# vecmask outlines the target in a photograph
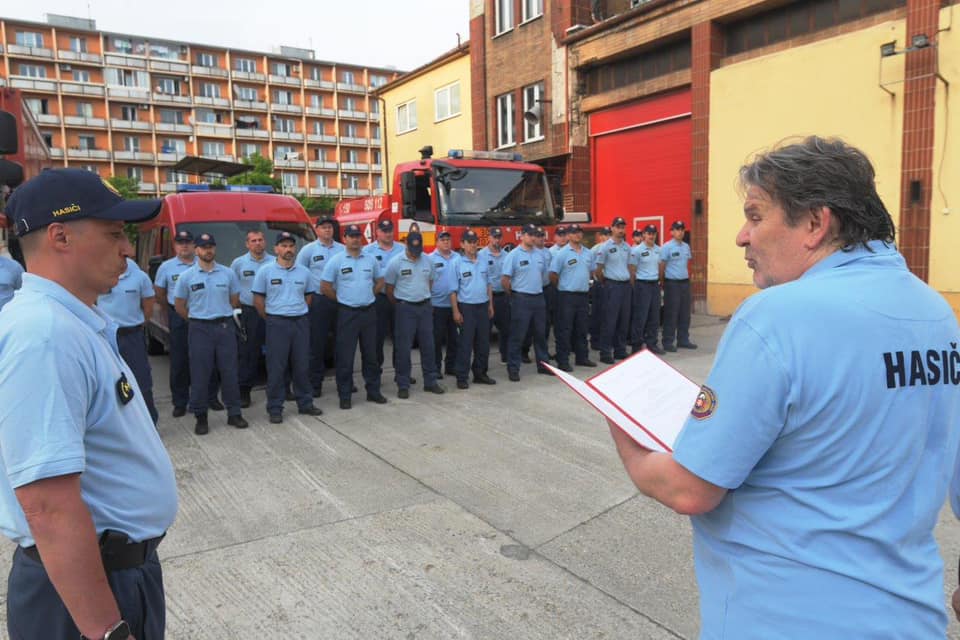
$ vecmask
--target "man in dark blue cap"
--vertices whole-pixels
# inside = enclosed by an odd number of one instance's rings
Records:
[[[394,242],[394,226],[391,220],[386,218],[379,221],[376,227],[376,242],[363,246],[363,252],[375,258],[380,265],[381,271],[383,273],[392,258],[403,253],[404,249],[403,243]],[[376,306],[377,314],[377,359],[381,369],[384,361],[384,344],[387,336],[391,334],[394,322],[394,307],[384,291],[377,294]],[[394,354],[391,361],[396,369],[396,357]]]
[[[590,345],[593,350],[600,351],[603,315],[604,285],[601,279],[594,277],[590,290],[590,311],[589,315],[590,335]],[[597,231],[595,242],[590,249],[594,254],[594,263],[595,263],[600,250],[613,233],[610,227],[603,227]]]
[[[439,377],[443,378],[443,373],[455,375],[457,349],[459,332],[453,317],[450,295],[456,286],[455,266],[460,255],[451,249],[451,236],[449,231],[440,231],[436,237],[436,249],[428,255],[434,266],[434,277],[432,291],[432,300],[434,327],[435,356]]]
[[[118,353],[115,323],[95,305],[98,296],[115,287],[133,249],[124,231],[124,223],[146,221],[159,213],[159,200],[123,200],[113,187],[93,173],[76,169],[48,170],[17,188],[5,210],[20,240],[27,267],[21,289],[0,315],[0,472],[0,528],[16,545],[6,595],[8,637],[20,640],[75,638],[163,638],[165,613],[162,573],[156,549],[178,510],[174,468],[159,437],[132,370]]]
[[[688,265],[692,257],[690,246],[684,240],[686,228],[683,221],[678,220],[671,224],[671,239],[662,246],[660,260],[663,271],[664,293],[664,310],[662,336],[662,343],[664,351],[675,352],[678,348],[697,349],[697,345],[690,340],[689,332],[692,304]]]
[[[456,366],[457,387],[464,390],[469,387],[468,376],[472,370],[474,383],[491,385],[496,383],[488,374],[490,326],[490,321],[494,314],[488,263],[478,257],[478,235],[472,230],[468,229],[461,234],[461,245],[463,252],[455,267],[456,289],[450,293],[454,321],[460,328]]]
[[[629,265],[634,282],[631,323],[631,341],[634,353],[644,347],[661,356],[664,352],[658,345],[661,294],[659,278],[660,262],[660,248],[656,243],[657,227],[651,224],[642,229],[642,242],[631,250]]]
[[[509,327],[510,323],[510,310],[509,299],[503,287],[501,280],[503,261],[507,253],[501,249],[502,235],[501,229],[494,227],[489,230],[489,244],[479,251],[479,256],[487,262],[493,299],[494,311],[493,324],[496,328],[498,336],[498,345],[501,363],[507,364]]]
[[[504,262],[501,280],[505,289],[511,297],[511,322],[507,364],[509,380],[515,382],[520,380],[519,370],[521,365],[521,346],[528,331],[532,330],[532,339],[535,352],[538,373],[549,374],[549,369],[542,365],[548,360],[545,332],[546,322],[546,306],[543,295],[543,266],[539,252],[534,245],[538,230],[535,225],[529,224],[523,227],[520,245],[508,254]]]
[[[600,361],[611,365],[615,359],[623,359],[628,356],[626,348],[630,320],[631,302],[631,279],[629,269],[630,246],[625,240],[626,221],[620,216],[613,220],[611,238],[604,243],[597,254],[596,276],[604,283],[603,317],[600,346]]]

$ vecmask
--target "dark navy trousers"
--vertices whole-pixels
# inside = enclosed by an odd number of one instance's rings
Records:
[[[590,340],[593,348],[599,351],[602,340],[601,338],[603,326],[605,289],[605,285],[601,281],[597,281],[591,286],[590,293]]]
[[[238,345],[239,367],[239,385],[242,392],[248,393],[256,383],[260,356],[265,343],[265,322],[258,314],[255,307],[248,305],[242,305],[241,321],[246,335],[246,341],[241,340]]]
[[[416,303],[397,300],[394,336],[394,351],[396,359],[396,381],[399,389],[409,389],[412,370],[411,354],[415,338],[419,345],[422,373],[425,387],[430,387],[437,383],[438,377],[434,347],[433,324],[433,313],[430,299]]]
[[[632,308],[631,331],[631,345],[635,350],[644,345],[656,345],[659,328],[660,304],[660,288],[658,280],[637,280],[634,286]]]
[[[390,301],[386,294],[377,294],[375,305],[377,317],[377,333],[376,337],[377,357],[378,365],[382,368],[385,359],[384,350],[385,341],[388,336],[392,337],[395,313],[394,306]],[[395,345],[394,348],[391,362],[396,368],[396,362]]]
[[[487,373],[489,363],[490,337],[489,301],[475,304],[459,303],[458,307],[463,319],[459,337],[455,371],[457,380],[461,382],[467,382],[471,369],[475,377]],[[471,355],[473,360],[471,367]]]
[[[527,294],[514,291],[511,295],[511,323],[509,339],[508,362],[508,371],[519,372],[521,361],[521,346],[529,329],[533,332],[532,340],[538,368],[543,366],[539,363],[548,361],[548,353],[545,334],[546,318],[546,304],[542,294]]]
[[[152,388],[152,374],[147,352],[144,331],[142,325],[134,327],[119,328],[117,335],[118,346],[121,356],[133,371],[138,386],[155,425],[158,420],[158,413],[154,403]]]
[[[233,317],[226,317],[215,322],[193,319],[189,322],[190,384],[190,409],[196,415],[205,414],[208,410],[210,395],[210,382],[215,371],[219,374],[222,390],[222,399],[229,416],[241,415],[238,374],[237,337]]]
[[[556,337],[557,307],[557,288],[552,284],[547,284],[543,286],[543,294],[546,307],[545,324],[544,334],[545,340],[549,341],[550,330],[552,326]],[[528,353],[533,341],[532,327],[525,337],[522,347],[523,354]]]
[[[74,640],[80,638],[80,633],[51,582],[43,565],[27,556],[18,546],[14,552],[7,590],[7,629],[10,640]],[[134,636],[139,640],[163,640],[165,628],[165,601],[161,566],[155,548],[141,567],[109,572],[107,578],[123,618],[129,625]]]
[[[376,354],[376,312],[374,303],[364,307],[351,307],[340,304],[337,311],[336,363],[336,377],[339,399],[350,399],[352,394],[354,359],[358,344],[360,348],[362,371],[367,393],[380,394],[381,376]]]
[[[663,346],[673,345],[676,339],[676,344],[685,344],[690,342],[689,333],[691,310],[691,293],[689,280],[673,280],[667,279],[664,283],[664,299]]]
[[[493,324],[496,328],[498,335],[498,345],[501,361],[506,362],[508,358],[508,350],[510,319],[510,300],[505,292],[498,293],[493,293],[494,313]]]
[[[326,353],[327,339],[330,333],[335,331],[338,325],[337,321],[338,307],[337,303],[326,296],[321,294],[313,294],[309,312],[310,322],[310,381],[314,391],[321,391],[326,369],[325,357]],[[334,335],[334,344],[336,344],[336,335]]]
[[[445,366],[446,373],[455,372],[458,338],[458,328],[453,320],[452,307],[438,307],[433,307],[434,341],[435,360],[438,372],[442,372]],[[444,353],[444,346],[447,351]]]
[[[169,381],[172,397],[172,403],[174,407],[187,407],[190,398],[191,384],[191,374],[189,352],[189,322],[177,314],[173,306],[168,306],[169,348]],[[219,385],[219,378],[214,370],[208,385],[208,405],[211,400],[216,399]]]
[[[308,315],[299,316],[286,316],[268,315],[265,321],[267,376],[267,410],[269,415],[278,415],[282,414],[286,394],[288,366],[291,373],[293,390],[296,397],[298,408],[303,410],[313,406],[312,389],[309,377],[309,361],[310,327]]]
[[[604,287],[603,319],[600,348],[601,354],[612,355],[623,357],[627,356],[626,346],[630,322],[631,302],[631,286],[629,281],[623,281],[605,280]]]
[[[589,355],[587,342],[589,301],[587,292],[572,292],[558,291],[558,320],[555,328],[556,336],[556,353],[558,365],[569,365],[569,357],[572,350],[575,354],[576,362],[583,362],[589,359]]]

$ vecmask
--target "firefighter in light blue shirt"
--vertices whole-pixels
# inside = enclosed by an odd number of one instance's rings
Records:
[[[286,373],[290,368],[294,394],[300,415],[320,416],[323,412],[313,404],[309,373],[309,329],[308,306],[313,292],[310,288],[311,276],[308,268],[295,263],[296,238],[291,232],[283,231],[277,235],[274,250],[277,259],[258,270],[251,288],[258,314],[265,320],[267,371],[267,410],[271,424],[280,424],[283,420],[282,414],[286,385]]]
[[[568,230],[569,243],[554,255],[549,271],[558,291],[558,320],[556,328],[556,349],[558,368],[565,371],[573,371],[569,361],[570,351],[575,352],[576,366],[595,367],[596,363],[590,360],[587,342],[588,322],[588,299],[591,275],[595,269],[594,254],[591,250],[582,246],[583,231],[578,224],[572,224]]]
[[[240,288],[241,322],[244,330],[239,348],[239,361],[240,365],[239,380],[242,408],[250,407],[250,392],[256,381],[260,357],[265,339],[265,324],[254,306],[254,299],[251,289],[256,274],[262,267],[275,261],[275,257],[266,252],[264,233],[258,230],[251,230],[246,233],[246,245],[248,252],[236,258],[231,264],[231,268],[237,276]]]
[[[392,221],[388,219],[383,219],[376,225],[376,241],[363,247],[363,252],[374,257],[379,262],[381,271],[383,273],[392,258],[404,253],[404,244],[394,241],[394,226]],[[384,344],[388,335],[392,335],[395,311],[385,292],[377,293],[376,307],[377,313],[377,356],[378,362],[382,369],[384,359]],[[396,369],[396,356],[392,355],[392,363]]]
[[[660,263],[661,249],[656,243],[657,227],[651,224],[642,229],[642,242],[631,249],[629,266],[634,280],[634,285],[631,322],[631,342],[634,353],[645,347],[655,353],[662,355],[663,351],[657,344],[660,314]]]
[[[478,235],[468,228],[461,236],[461,246],[464,252],[455,266],[456,288],[451,294],[451,303],[455,322],[461,329],[459,337],[456,365],[457,387],[466,390],[469,386],[468,377],[472,370],[474,383],[491,385],[496,383],[488,374],[490,327],[490,321],[494,313],[488,263],[478,255]],[[471,366],[471,354],[474,359]]]
[[[432,301],[434,324],[435,357],[437,364],[438,375],[441,379],[444,374],[455,375],[458,334],[458,327],[454,321],[450,299],[450,294],[456,286],[455,268],[459,255],[451,249],[451,237],[449,231],[442,231],[436,235],[436,249],[428,255],[434,265],[434,278],[432,292]]]
[[[501,281],[502,265],[507,253],[501,249],[502,231],[498,228],[490,228],[489,233],[489,244],[479,251],[479,256],[487,262],[488,266],[493,299],[494,311],[493,324],[496,328],[498,336],[498,346],[501,362],[506,364],[507,360],[510,318],[510,303]]]
[[[593,350],[600,351],[603,314],[604,284],[600,279],[595,277],[590,290],[590,343]],[[594,256],[594,264],[601,248],[610,237],[612,230],[608,227],[604,227],[596,232],[595,244],[590,248]]]
[[[508,378],[515,383],[520,380],[519,370],[522,362],[521,347],[527,332],[533,328],[533,344],[536,356],[538,373],[549,374],[549,370],[540,364],[548,360],[545,332],[546,324],[546,306],[543,295],[543,270],[542,255],[535,245],[535,239],[539,231],[533,224],[524,225],[520,245],[508,254],[503,264],[501,282],[511,297],[511,321],[508,352]]]
[[[600,349],[600,361],[611,365],[615,359],[623,359],[627,357],[626,346],[630,320],[631,302],[631,279],[628,265],[631,246],[625,241],[626,221],[621,217],[616,217],[612,225],[612,237],[601,246],[597,254],[597,274],[604,284],[603,314]]]
[[[12,299],[15,291],[21,287],[24,270],[19,262],[4,256],[0,256],[0,310]]]
[[[671,240],[662,245],[660,260],[663,266],[664,294],[664,304],[662,344],[665,351],[674,352],[677,348],[696,349],[697,345],[690,340],[689,332],[692,302],[688,266],[692,256],[689,245],[684,241],[685,225],[683,221],[677,220],[671,226]]]

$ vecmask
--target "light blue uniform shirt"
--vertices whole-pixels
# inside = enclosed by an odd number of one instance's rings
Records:
[[[501,249],[495,256],[488,246],[478,251],[478,255],[483,259],[487,261],[488,267],[488,272],[493,293],[504,292],[501,280],[502,270],[502,265],[507,253]]]
[[[126,271],[119,277],[118,284],[112,288],[109,293],[98,296],[97,307],[106,314],[121,327],[133,327],[143,324],[144,318],[142,307],[142,299],[155,297],[155,292],[148,275],[143,272],[133,261],[128,258]]]
[[[450,295],[456,288],[457,284],[455,268],[456,262],[460,257],[458,253],[452,251],[449,257],[444,257],[438,250],[427,255],[434,266],[434,279],[432,289],[432,307],[451,308]]]
[[[396,256],[405,253],[405,244],[395,241],[389,251],[383,249],[377,241],[363,246],[362,252],[372,256],[379,261],[381,272],[384,272],[390,261]]]
[[[465,255],[461,255],[455,266],[455,275],[457,282],[457,295],[459,303],[468,304],[479,304],[489,302],[488,288],[489,284],[489,267],[486,260],[480,259],[479,252],[475,259],[471,260]]]
[[[689,278],[688,263],[692,259],[692,254],[689,245],[683,242],[671,239],[662,246],[661,251],[660,261],[665,263],[665,272],[664,277],[667,279],[676,279],[681,280]]]
[[[502,275],[510,277],[511,290],[521,293],[534,294],[542,294],[543,271],[542,258],[539,249],[533,248],[527,252],[522,246],[518,246],[506,255],[502,269]]]
[[[434,277],[434,266],[432,261],[428,256],[421,254],[416,260],[412,260],[404,253],[392,258],[387,265],[384,276],[385,283],[394,286],[394,296],[399,300],[418,303],[431,297],[431,283]]]
[[[814,265],[799,280],[766,289],[743,302],[725,331],[705,386],[712,390],[690,416],[675,445],[674,460],[701,478],[731,490],[714,510],[693,518],[696,572],[700,588],[702,638],[944,638],[946,631],[942,562],[933,532],[957,458],[960,418],[960,356],[956,347],[960,329],[946,300],[910,273],[900,253],[880,242],[870,242],[875,254],[861,248],[835,253]]]
[[[338,302],[351,307],[363,307],[375,303],[374,284],[382,277],[379,262],[374,258],[361,252],[359,256],[355,257],[344,251],[336,254],[328,260],[322,277],[323,281],[331,283],[335,289]]]
[[[314,293],[310,288],[310,271],[305,266],[294,264],[291,268],[286,268],[274,261],[259,270],[256,274],[252,287],[252,292],[265,295],[265,310],[267,314],[281,316],[296,317],[308,314],[308,308],[305,296]]]
[[[211,272],[204,271],[198,264],[185,271],[177,281],[176,298],[182,298],[187,300],[189,319],[213,319],[231,316],[234,311],[229,298],[239,293],[239,285],[235,273],[224,265],[215,262]]]
[[[189,263],[182,262],[178,257],[174,256],[161,264],[156,273],[154,282],[155,286],[165,288],[168,305],[175,305],[175,295],[177,282],[182,273],[198,263],[198,258],[194,258],[193,262]]]
[[[88,507],[98,535],[107,529],[121,531],[137,542],[159,536],[173,524],[177,509],[177,490],[172,464],[155,428],[132,371],[120,356],[116,340],[116,325],[101,310],[86,305],[53,281],[26,273],[21,291],[0,315],[0,517],[0,531],[23,547],[35,544],[14,489],[42,479],[80,473],[82,499]],[[118,384],[124,378],[134,394],[125,404],[121,401]]]
[[[311,287],[316,291],[320,291],[320,285],[327,263],[335,255],[345,252],[345,246],[334,240],[330,246],[322,244],[319,239],[304,246],[297,256],[296,263],[309,268],[311,272]]]
[[[249,252],[234,259],[230,267],[237,277],[240,291],[239,297],[241,304],[252,306],[253,302],[252,287],[255,275],[262,267],[275,262],[276,260],[275,256],[265,253],[260,261],[256,260],[250,252]]]
[[[0,257],[0,310],[12,299],[14,292],[21,287],[24,270],[20,264],[14,260],[6,257]]]
[[[630,253],[629,264],[636,266],[636,279],[640,281],[659,281],[659,268],[661,249],[658,245],[654,244],[651,248],[644,243],[632,248]]]
[[[558,291],[569,292],[588,292],[590,280],[595,267],[594,262],[595,256],[589,249],[581,247],[580,251],[576,251],[569,244],[554,255],[549,272],[558,274],[559,278],[558,285]]]
[[[545,287],[550,284],[549,273],[549,269],[553,255],[549,248],[540,248],[538,250],[541,263],[542,277],[542,285]]]
[[[630,281],[628,265],[631,247],[626,241],[616,242],[611,238],[605,242],[597,252],[597,265],[603,265],[603,275],[605,280],[618,281]]]

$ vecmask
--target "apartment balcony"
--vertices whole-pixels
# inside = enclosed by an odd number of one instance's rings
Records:
[[[231,154],[226,154],[214,155],[210,156],[208,155],[202,154],[202,157],[207,158],[212,158],[219,161],[224,162],[235,162],[235,156]]]
[[[279,140],[283,140],[304,141],[304,134],[297,132],[287,132],[273,131],[272,134],[274,139]]]
[[[380,146],[382,142],[382,138],[376,137],[378,138],[371,138],[369,143],[373,146]]]
[[[194,75],[198,75],[212,77],[220,77],[225,78],[229,76],[229,72],[225,69],[217,67],[209,67],[196,65],[192,65],[191,70]]]
[[[105,95],[105,87],[101,84],[66,82],[61,80],[60,87],[62,92],[68,94],[84,95],[101,97]]]
[[[357,195],[363,196],[367,196],[371,195],[371,189],[362,188],[356,190]]]
[[[133,67],[141,69],[145,69],[147,65],[147,61],[143,58],[120,54],[108,54],[105,55],[105,64],[108,66],[120,66]]]
[[[66,126],[93,128],[106,128],[106,119],[101,118],[78,116],[64,116],[63,121]]]
[[[111,86],[107,88],[107,94],[109,98],[126,99],[147,102],[150,100],[150,90],[143,88],[136,88]]]
[[[7,46],[7,54],[12,55],[39,58],[44,58],[51,59],[54,57],[52,49],[40,47],[33,47],[11,44]]]
[[[163,92],[153,92],[153,100],[159,103],[185,105],[186,106],[192,105],[193,99],[188,95],[171,94]]]
[[[193,126],[180,123],[177,124],[171,123],[156,122],[155,127],[157,132],[173,132],[178,133],[193,134],[194,130]]]
[[[193,103],[197,105],[215,106],[222,107],[230,107],[230,101],[223,98],[215,97],[193,96]]]
[[[299,77],[286,76],[282,76],[271,74],[269,76],[269,82],[272,84],[281,84],[293,86],[301,86],[301,81]]]
[[[160,164],[173,164],[177,162],[185,155],[177,152],[162,152],[157,154],[157,162]]]
[[[110,151],[99,149],[80,149],[72,148],[67,150],[67,157],[77,159],[85,159],[110,160]]]
[[[56,147],[52,147],[48,149],[50,154],[51,158],[64,158],[64,149]]]
[[[160,188],[161,193],[175,193],[180,183],[170,182],[161,183]]]
[[[364,137],[352,137],[340,136],[340,144],[346,145],[363,146],[368,146],[368,139]]]
[[[163,72],[177,74],[187,74],[191,68],[188,64],[152,59],[149,62],[149,67],[151,71]]]
[[[339,195],[338,189],[331,187],[310,187],[310,196],[335,196]]]
[[[244,80],[256,82],[265,82],[266,78],[265,74],[253,72],[246,72],[232,69],[231,74],[234,80]]]
[[[358,111],[350,110],[338,110],[338,116],[341,118],[361,120],[367,120],[367,113]]]
[[[354,163],[344,162],[340,165],[343,171],[364,172],[369,171],[369,164],[365,163]]]
[[[306,164],[305,160],[297,159],[274,159],[274,168],[305,168]]]
[[[356,196],[360,195],[360,190],[358,189],[346,188],[342,190],[343,197],[344,196]]]
[[[103,59],[100,55],[83,52],[76,52],[68,50],[58,50],[57,55],[58,59],[68,61],[75,61],[86,62],[96,64],[102,64]]]
[[[378,112],[369,112],[371,113],[367,113],[367,118],[369,121],[378,122],[381,120],[381,114]]]
[[[139,184],[138,191],[141,193],[149,193],[151,194],[156,193],[156,186],[154,183],[140,182]]]
[[[30,91],[43,92],[51,92],[56,93],[56,81],[40,80],[24,77],[11,76],[9,79],[9,86],[13,88],[25,89]]]
[[[365,86],[361,85],[345,83],[339,83],[335,84],[338,91],[350,92],[364,94],[368,91]]]
[[[117,119],[110,119],[111,129],[130,130],[151,131],[155,125],[151,122],[135,121]]]
[[[259,129],[236,129],[234,133],[237,138],[255,138],[264,139],[269,138],[269,133],[267,130]]]
[[[337,140],[336,136],[332,135],[320,134],[308,134],[307,137],[308,142],[323,142],[336,144]]]
[[[38,114],[34,116],[37,123],[41,125],[60,125],[60,116],[53,114]]]
[[[127,150],[123,151],[113,151],[113,157],[115,161],[125,161],[129,162],[133,161],[137,161],[153,163],[155,158],[155,154],[150,152],[132,151]]]
[[[288,195],[305,195],[307,191],[305,187],[297,186],[290,186],[282,185],[282,193]]]
[[[229,138],[233,138],[234,129],[232,125],[210,124],[196,124],[196,135],[201,136],[226,137]]]
[[[315,115],[329,117],[335,117],[336,111],[332,109],[321,107],[317,107],[307,106],[306,111],[307,115]]]
[[[382,172],[383,168],[383,165],[378,163],[374,163],[370,165],[371,171],[376,172]]]
[[[291,104],[285,104],[271,103],[271,111],[276,112],[294,113],[298,114],[303,113],[303,107],[299,105]]]
[[[312,170],[319,170],[323,169],[334,170],[338,170],[339,166],[337,162],[324,161],[320,160],[312,160],[307,163],[308,168]]]
[[[233,102],[233,109],[242,109],[263,111],[267,111],[267,103],[260,101],[235,100]]]

